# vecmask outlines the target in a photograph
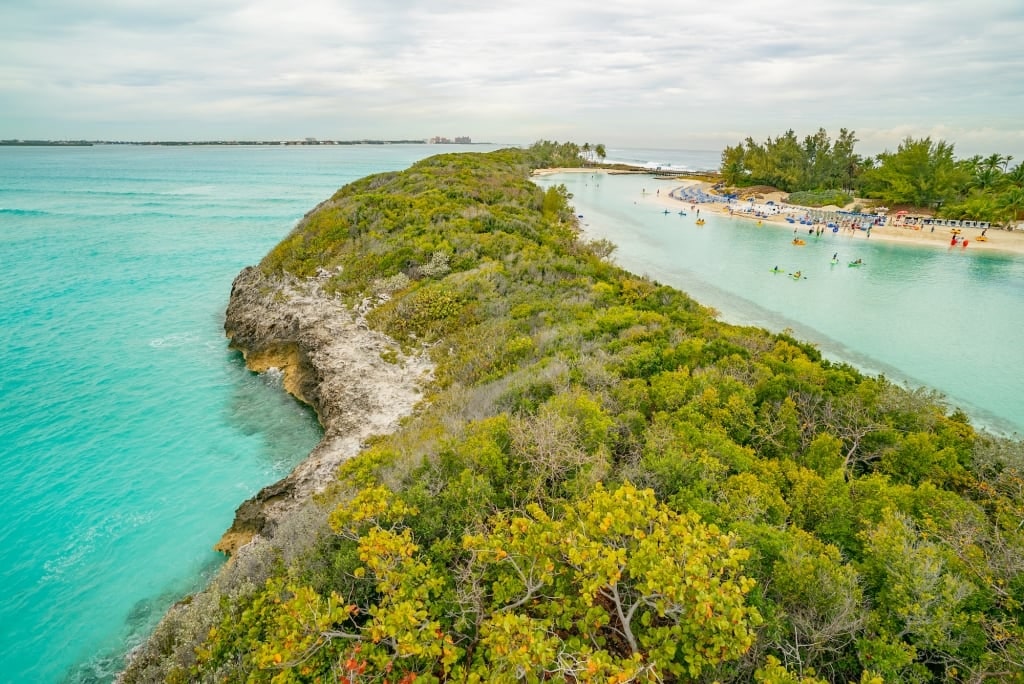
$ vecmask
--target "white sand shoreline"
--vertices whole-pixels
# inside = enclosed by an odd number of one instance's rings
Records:
[[[915,228],[893,226],[890,219],[885,225],[872,226],[871,231],[840,229],[839,236],[852,240],[872,240],[959,251],[1000,253],[1024,256],[1024,231],[1007,231],[993,227],[986,231],[986,241],[978,241],[982,228],[960,228],[960,236],[966,238],[967,246],[950,244],[954,234],[952,228],[943,226]],[[637,169],[635,173],[650,175],[655,182],[664,183],[670,186],[665,192],[646,193],[642,200],[668,209],[683,210],[699,209],[706,215],[715,215],[757,222],[763,225],[795,231],[795,237],[805,239],[814,233],[814,225],[787,223],[786,216],[798,216],[823,210],[786,204],[785,207],[794,209],[795,213],[780,213],[761,217],[736,211],[737,204],[725,200],[696,203],[671,196],[679,189],[696,187],[709,194],[711,185],[701,180],[677,178],[658,178],[659,174],[648,169]],[[584,167],[543,169],[534,172],[535,177],[563,173],[629,173],[621,171]]]

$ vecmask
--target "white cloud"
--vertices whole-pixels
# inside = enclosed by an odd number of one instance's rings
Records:
[[[278,0],[185,0],[144,6],[129,0],[43,0],[4,10],[0,46],[0,137],[172,138],[391,137],[467,134],[483,140],[528,142],[539,137],[605,140],[608,144],[685,147],[732,144],[748,134],[759,140],[792,128],[800,134],[846,127],[857,131],[867,154],[894,147],[904,135],[945,137],[963,154],[1008,152],[1024,158],[1020,121],[1024,108],[1024,54],[1016,45],[1024,23],[1024,9],[1014,0],[980,0],[967,7],[955,0],[910,0],[800,3],[777,0],[736,0],[727,4],[641,0],[602,6],[580,0],[522,0],[514,4],[409,0],[313,0],[301,3]]]

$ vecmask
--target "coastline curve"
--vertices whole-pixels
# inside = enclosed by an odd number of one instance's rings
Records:
[[[238,507],[233,523],[214,548],[231,556],[257,536],[269,537],[281,518],[327,486],[341,462],[357,454],[368,436],[392,432],[423,396],[421,389],[433,369],[425,354],[403,355],[395,342],[366,325],[361,315],[372,303],[367,302],[355,312],[323,289],[328,273],[304,280],[290,275],[266,276],[258,267],[246,267],[233,282],[224,328],[231,348],[241,352],[250,371],[259,373],[275,367],[283,372],[285,390],[315,410],[325,433],[313,451],[285,478],[267,486]]]

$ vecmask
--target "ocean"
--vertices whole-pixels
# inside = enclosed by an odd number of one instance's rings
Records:
[[[5,520],[0,529],[0,660],[1,682],[111,682],[128,648],[142,640],[171,603],[202,586],[224,560],[211,550],[244,499],[287,473],[316,443],[321,433],[313,414],[281,391],[279,376],[250,374],[222,336],[223,316],[233,277],[246,265],[254,264],[288,232],[301,216],[344,184],[373,172],[397,169],[437,152],[493,150],[487,146],[150,147],[117,145],[74,148],[0,148],[0,365],[0,475],[4,484]],[[643,204],[640,189],[655,182],[650,177],[566,175],[540,180],[569,186],[588,234],[618,242],[615,258],[625,267],[683,288],[731,321],[793,331],[820,345],[825,353],[897,379],[938,388],[979,420],[1003,430],[1024,430],[1024,396],[1015,396],[1013,381],[1024,376],[1024,353],[1016,338],[1024,313],[1024,263],[1018,258],[825,239],[795,251],[788,232],[711,215],[701,230],[691,220]],[[717,151],[608,149],[608,159],[679,169],[715,166]],[[775,264],[807,274],[801,281],[768,273]],[[870,264],[862,270],[844,266],[858,255]],[[844,265],[829,268],[828,259],[838,248]]]
[[[262,487],[283,477],[320,439],[316,415],[281,391],[280,378],[249,373],[223,337],[223,315],[233,278],[245,266],[258,262],[306,212],[346,183],[375,172],[405,168],[416,160],[440,152],[495,149],[476,145],[180,147],[106,145],[89,147],[0,148],[0,368],[0,479],[3,483],[4,521],[0,529],[0,682],[109,682],[122,664],[125,650],[142,639],[172,602],[201,587],[224,559],[211,548],[231,523],[235,507]]]

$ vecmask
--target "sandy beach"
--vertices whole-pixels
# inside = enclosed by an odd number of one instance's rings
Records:
[[[655,192],[648,192],[637,201],[674,210],[700,210],[705,215],[729,215],[732,207],[731,217],[744,220],[795,233],[795,238],[805,239],[815,231],[814,226],[788,223],[786,217],[798,218],[816,209],[782,204],[782,198],[789,194],[782,192],[770,193],[752,203],[757,207],[767,210],[769,200],[777,205],[793,209],[792,213],[780,213],[759,217],[752,214],[736,211],[737,206],[749,206],[747,202],[730,204],[726,199],[696,203],[690,200],[681,200],[674,197],[681,189],[690,188],[702,191],[704,195],[713,195],[710,183],[694,180],[653,178],[657,175],[645,169],[635,172],[651,175],[654,182],[659,183]],[[1024,256],[1024,231],[1007,231],[994,227],[987,230],[984,241],[979,241],[981,228],[960,228],[960,238],[966,238],[966,247],[959,243],[952,247],[953,229],[941,226],[916,228],[893,226],[891,216],[886,225],[873,226],[868,237],[867,231],[840,229],[839,236],[849,240],[875,240],[904,243],[944,249],[1001,252]],[[589,168],[557,168],[536,170],[533,174],[539,176],[560,173],[609,173],[609,170]],[[612,173],[628,173],[620,170]]]

